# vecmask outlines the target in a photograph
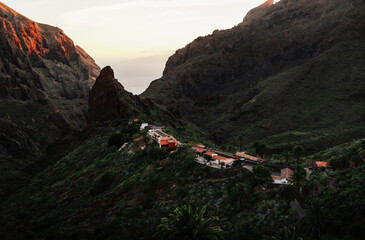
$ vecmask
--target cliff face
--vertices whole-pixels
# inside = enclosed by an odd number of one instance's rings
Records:
[[[0,119],[0,151],[2,159],[13,158],[27,158],[42,151],[47,145],[73,129],[78,129],[86,124],[87,103],[89,90],[100,70],[92,58],[82,49],[74,44],[72,40],[66,36],[61,29],[47,25],[37,23],[21,15],[0,2]]]
[[[365,2],[358,0],[343,1],[337,0],[283,0],[274,5],[269,1],[249,13],[242,23],[231,29],[222,31],[216,31],[211,35],[198,38],[184,48],[177,50],[175,54],[169,58],[162,78],[152,82],[148,88],[141,96],[152,99],[178,109],[181,114],[211,132],[218,142],[233,141],[234,136],[244,134],[248,140],[263,139],[273,143],[285,135],[301,131],[303,135],[285,138],[285,141],[298,141],[320,136],[325,132],[329,134],[348,127],[363,127],[365,117],[364,96],[364,70],[365,24]]]
[[[134,96],[130,93],[125,91],[123,86],[114,78],[114,71],[108,66],[103,68],[93,87],[90,92],[89,101],[88,121],[91,123],[113,120],[119,117],[127,117],[131,116],[137,112],[132,109],[139,104],[142,106],[142,104],[137,96]]]

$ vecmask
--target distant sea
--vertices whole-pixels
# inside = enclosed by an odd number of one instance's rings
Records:
[[[115,61],[108,63],[114,70],[115,77],[124,87],[128,91],[134,94],[138,95],[145,91],[151,82],[161,77],[166,63],[168,59],[172,54],[166,54],[160,55],[152,56],[121,61]],[[105,66],[99,66],[102,68]]]

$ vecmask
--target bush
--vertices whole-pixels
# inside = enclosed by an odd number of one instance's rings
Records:
[[[119,133],[115,133],[111,135],[108,141],[108,145],[111,146],[115,146],[119,149],[127,140],[127,138],[124,134],[117,132]]]
[[[115,178],[115,173],[111,171],[105,171],[103,175],[96,180],[96,182],[91,190],[91,194],[94,195],[100,194],[109,188],[113,182]]]

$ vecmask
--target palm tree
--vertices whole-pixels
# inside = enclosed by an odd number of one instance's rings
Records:
[[[239,135],[236,140],[238,144],[239,148],[239,151],[241,151],[242,143],[244,142],[244,138],[243,135]]]
[[[292,231],[286,227],[283,227],[285,228],[279,230],[275,235],[270,237],[271,236],[264,235],[262,239],[265,240],[303,240],[303,238],[301,237],[297,237],[297,235],[294,227],[294,230]]]
[[[250,197],[250,192],[248,187],[245,183],[241,182],[237,183],[236,183],[234,187],[232,187],[231,192],[232,198],[234,201],[238,200],[240,208],[240,210],[243,210],[243,207]]]
[[[256,154],[263,158],[263,157],[266,152],[268,148],[267,144],[265,142],[261,141],[255,141],[253,144],[253,146],[255,149]]]
[[[294,157],[297,161],[298,165],[300,162],[300,158],[302,158],[305,152],[305,150],[302,146],[298,145],[297,147],[296,145],[293,149],[293,153]]]
[[[286,150],[280,154],[282,155],[282,156],[285,160],[285,161],[287,165],[292,155],[292,153],[290,151]]]
[[[216,216],[205,218],[204,217],[206,210],[206,206],[203,207],[199,213],[196,209],[195,212],[190,205],[185,205],[181,207],[177,207],[168,217],[162,217],[160,226],[158,224],[157,231],[153,236],[162,239],[187,240],[214,240],[223,239],[222,234],[223,231],[217,226],[212,226],[212,222],[220,220]]]
[[[290,184],[282,186],[279,190],[279,198],[286,202],[288,206],[290,206],[290,202],[294,200],[299,196],[299,193],[298,188],[291,184]]]

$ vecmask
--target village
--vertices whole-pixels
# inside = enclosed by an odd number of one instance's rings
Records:
[[[266,185],[273,187],[290,183],[290,180],[296,169],[297,166],[285,164],[276,164],[270,163],[259,157],[253,156],[243,152],[230,153],[213,149],[201,144],[187,143],[180,143],[174,136],[170,135],[163,131],[164,126],[157,126],[146,123],[141,123],[139,130],[142,131],[147,131],[147,136],[150,140],[148,141],[155,141],[159,147],[171,151],[175,151],[180,146],[189,145],[196,155],[195,161],[200,164],[213,168],[223,170],[232,168],[245,169],[253,173],[253,168],[258,165],[264,166],[270,169],[271,173],[272,181]],[[330,168],[327,162],[321,162],[317,161],[315,167],[323,171],[328,171]],[[313,167],[304,167],[308,178],[313,171]],[[141,142],[142,136],[133,140],[133,142]],[[145,147],[144,143],[138,147],[143,150]],[[139,119],[135,119],[130,122],[139,123]]]

